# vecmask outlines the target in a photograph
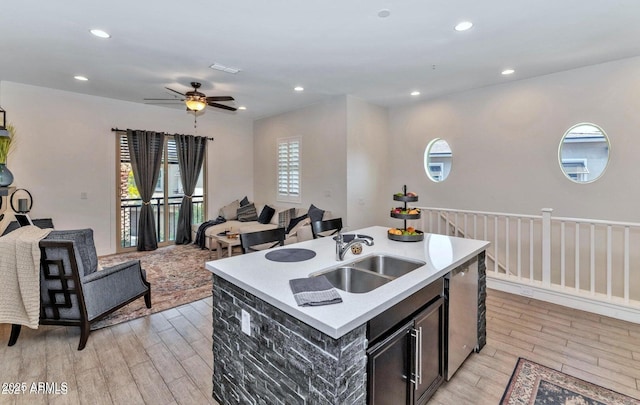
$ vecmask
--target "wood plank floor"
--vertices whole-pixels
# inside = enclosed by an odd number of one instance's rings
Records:
[[[0,325],[0,384],[25,382],[28,388],[35,382],[65,382],[68,386],[68,394],[30,394],[16,395],[0,394],[0,404],[217,404],[211,397],[212,385],[212,352],[211,297],[190,304],[93,332],[84,351],[77,352],[79,328],[42,326],[37,331],[24,328],[17,345],[6,347],[10,330],[9,325]],[[470,404],[498,404],[518,357],[523,357],[636,398],[640,398],[640,324],[633,324],[489,289],[487,303],[488,344],[480,353],[472,354],[450,382],[441,386],[429,403],[449,405]]]

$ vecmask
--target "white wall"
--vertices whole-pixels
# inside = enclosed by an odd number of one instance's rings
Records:
[[[388,211],[393,205],[392,194],[385,194],[388,171],[387,147],[388,127],[388,109],[370,104],[363,100],[348,95],[347,100],[347,215],[348,223],[343,225],[351,229],[356,229],[380,224],[381,218],[388,217]]]
[[[554,215],[640,222],[640,188],[638,184],[640,145],[637,134],[640,127],[640,58],[632,58],[520,81],[511,81],[503,85],[488,87],[390,110],[389,162],[391,175],[387,193],[398,192],[397,184],[405,184],[420,195],[419,205],[528,214],[538,214],[542,207],[554,208]],[[557,160],[558,146],[565,131],[579,122],[591,122],[603,127],[611,142],[611,159],[605,174],[592,184],[576,184],[568,180],[562,173]],[[453,154],[453,166],[450,176],[442,183],[432,183],[424,172],[422,160],[425,146],[436,136],[449,141]]]
[[[114,253],[116,249],[115,207],[116,173],[115,157],[116,137],[111,128],[130,128],[194,134],[193,119],[185,111],[78,94],[9,82],[0,82],[0,100],[10,122],[14,124],[18,133],[17,147],[10,157],[8,164],[15,177],[14,186],[28,189],[33,194],[34,204],[31,214],[32,218],[51,217],[58,229],[90,228],[94,230],[97,250],[100,255]],[[218,208],[228,201],[251,193],[253,185],[252,122],[239,116],[209,110],[198,119],[198,135],[214,136],[215,140],[208,145],[208,170],[209,218],[215,218]],[[87,192],[87,200],[80,199],[80,192]]]
[[[254,188],[255,200],[260,203],[274,204],[281,207],[291,206],[306,208],[312,203],[322,209],[332,211],[333,217],[343,217],[347,214],[346,141],[347,124],[346,113],[346,96],[340,96],[325,102],[275,116],[254,121]],[[301,136],[302,184],[301,182],[302,202],[299,204],[276,202],[277,160],[277,138]]]

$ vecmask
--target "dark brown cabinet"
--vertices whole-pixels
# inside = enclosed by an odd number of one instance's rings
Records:
[[[368,351],[368,401],[369,405],[425,404],[442,382],[444,377],[444,298],[439,297],[407,322],[402,324],[386,338],[374,344]]]

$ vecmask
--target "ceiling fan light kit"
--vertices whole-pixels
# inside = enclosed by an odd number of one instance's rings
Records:
[[[203,110],[206,106],[206,98],[202,95],[191,95],[187,94],[186,97],[185,101],[186,107],[190,110],[195,111],[199,111]]]

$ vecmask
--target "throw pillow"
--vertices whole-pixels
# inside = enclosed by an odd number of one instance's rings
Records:
[[[221,208],[220,211],[219,215],[224,217],[227,220],[232,220],[237,218],[237,211],[240,206],[239,202],[240,201],[236,200]]]
[[[290,222],[292,218],[294,218],[296,210],[295,208],[291,208],[279,212],[278,215],[278,227],[287,229]]]
[[[323,217],[325,211],[318,208],[311,204],[308,211],[308,215],[310,219],[311,222],[322,221]]]
[[[241,208],[242,207],[247,205],[251,202],[249,201],[247,196],[245,196],[239,203]]]
[[[307,222],[308,224],[308,216],[309,215],[305,214],[304,215],[294,218],[292,218],[287,228],[285,233],[288,234],[292,233],[292,231],[296,231]]]
[[[254,203],[250,203],[241,207],[237,209],[237,217],[238,221],[243,222],[256,221],[258,218],[256,209]]]
[[[265,205],[258,218],[258,222],[262,224],[266,224],[270,223],[271,220],[275,213],[275,209],[267,205]]]

